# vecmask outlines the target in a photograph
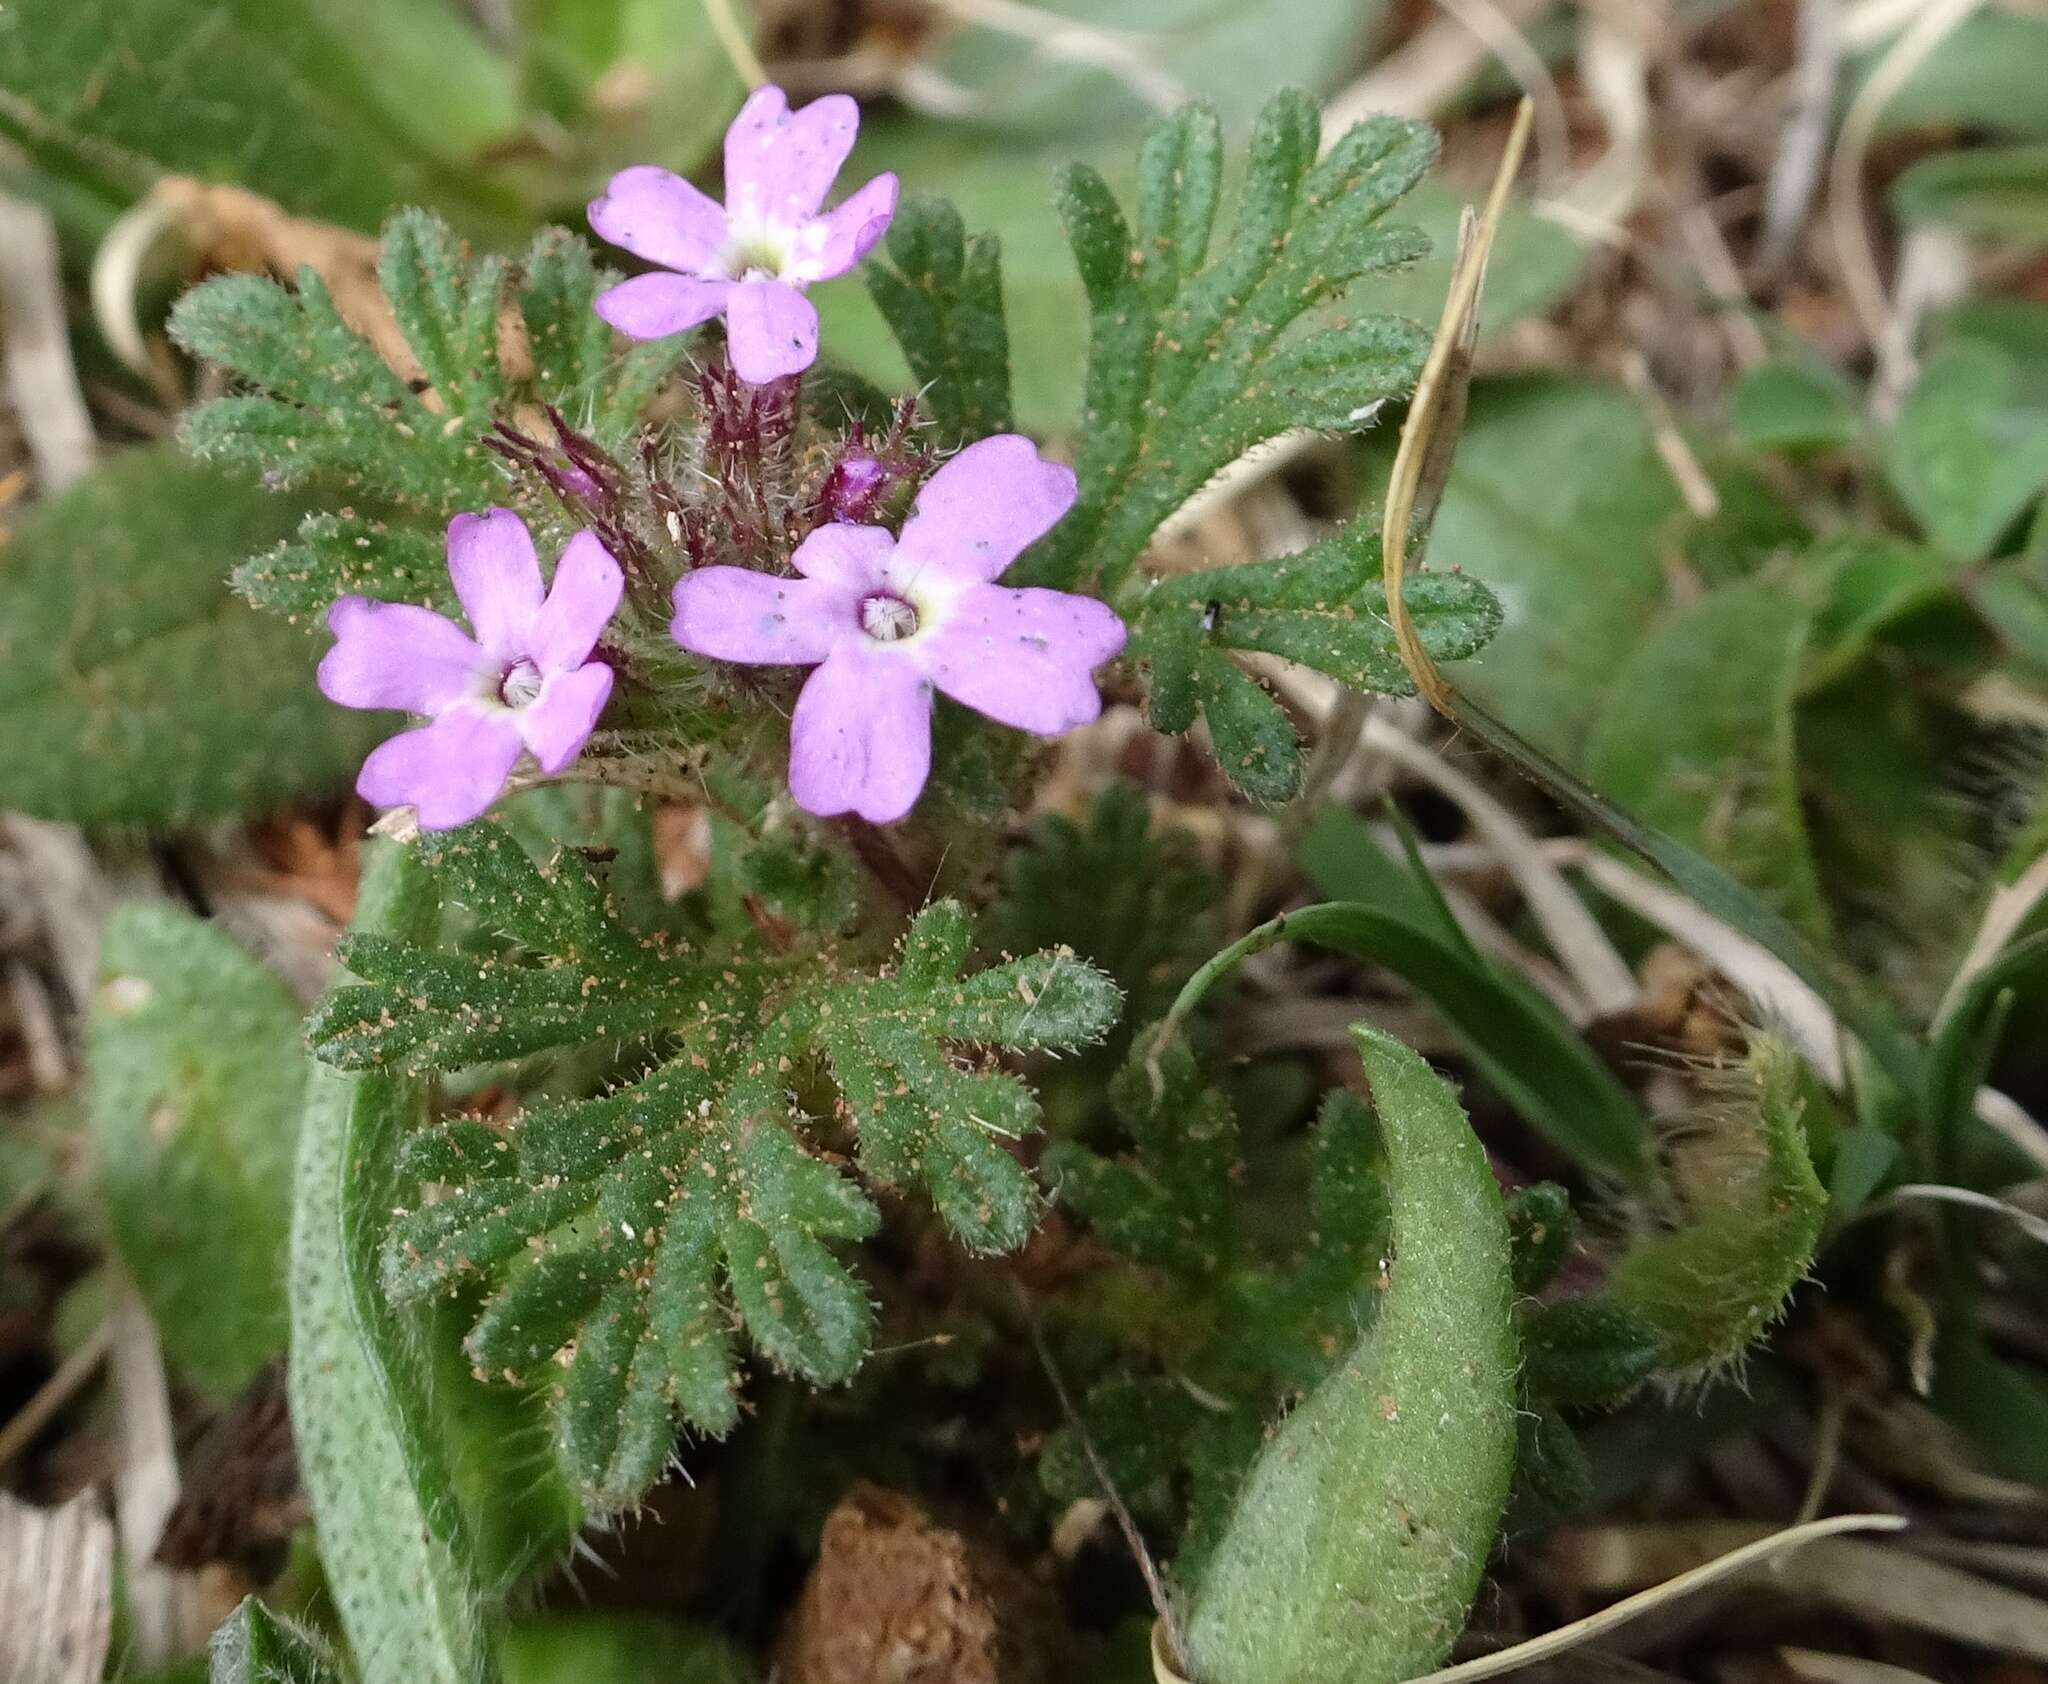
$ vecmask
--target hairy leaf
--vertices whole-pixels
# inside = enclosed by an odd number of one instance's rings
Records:
[[[1826,1212],[1826,1195],[1813,1171],[1800,1122],[1799,1066],[1785,1044],[1768,1037],[1757,1040],[1747,1065],[1733,1077],[1723,1105],[1691,1148],[1703,1158],[1686,1183],[1694,1196],[1671,1230],[1640,1240],[1616,1262],[1603,1297],[1653,1329],[1660,1343],[1657,1366],[1665,1372],[1705,1374],[1736,1361],[1777,1315],[1810,1263]]]
[[[1319,162],[1316,105],[1301,93],[1283,93],[1267,104],[1255,126],[1235,226],[1214,257],[1204,262],[1223,145],[1214,113],[1193,105],[1161,121],[1145,144],[1135,233],[1100,174],[1077,164],[1061,180],[1060,209],[1089,300],[1092,321],[1078,506],[1019,566],[1019,582],[1090,588],[1112,597],[1159,523],[1208,479],[1254,444],[1297,426],[1354,431],[1382,400],[1405,392],[1418,372],[1427,337],[1411,322],[1337,308],[1356,280],[1412,262],[1427,248],[1413,230],[1378,226],[1384,213],[1416,182],[1435,156],[1435,136],[1423,125],[1392,118],[1373,118],[1349,130]]]
[[[481,1376],[552,1380],[557,1450],[581,1492],[601,1508],[629,1505],[661,1472],[678,1420],[720,1434],[737,1422],[735,1323],[775,1366],[821,1384],[846,1378],[866,1353],[872,1318],[865,1291],[832,1246],[871,1234],[877,1213],[853,1181],[804,1143],[812,1127],[796,1099],[805,1071],[828,1073],[855,1133],[855,1161],[870,1182],[920,1187],[966,1246],[1008,1250],[1027,1237],[1039,1198],[1028,1173],[1001,1143],[1036,1126],[1036,1101],[1016,1078],[965,1053],[1067,1048],[1101,1037],[1117,1013],[1115,985],[1070,955],[1046,952],[961,977],[969,924],[953,903],[931,905],[914,922],[892,969],[853,975],[733,955],[716,962],[626,929],[580,855],[537,864],[502,827],[481,823],[422,844],[446,894],[506,948],[483,956],[356,938],[346,953],[365,980],[338,991],[313,1024],[315,1049],[347,1068],[431,1069],[591,1042],[644,1041],[656,1062],[647,1073],[602,1097],[535,1106],[503,1128],[457,1119],[411,1140],[404,1175],[436,1192],[392,1226],[383,1257],[386,1288],[404,1302],[487,1281],[487,1297],[466,1345]]]
[[[486,1631],[485,1576],[436,1433],[422,1350],[376,1289],[377,1230],[393,1203],[395,1159],[400,1138],[425,1112],[425,1092],[419,1082],[380,1072],[349,1075],[315,1068],[309,1077],[292,1206],[289,1387],[299,1462],[313,1512],[323,1568],[363,1684],[485,1684],[494,1674]],[[367,870],[356,924],[425,939],[434,917],[433,894],[405,854],[387,847]]]
[[[1226,1096],[1203,1082],[1191,1052],[1178,1040],[1161,1055],[1157,1082],[1143,1061],[1126,1067],[1112,1087],[1112,1102],[1138,1154],[1131,1164],[1103,1158],[1073,1142],[1058,1142],[1047,1152],[1046,1167],[1065,1201],[1086,1217],[1102,1238],[1120,1252],[1194,1282],[1215,1278],[1235,1256],[1234,1205],[1231,1182],[1238,1159],[1238,1130]]]
[[[253,1596],[247,1597],[214,1633],[208,1645],[208,1684],[342,1684],[344,1670],[323,1640],[297,1624],[274,1614]]]
[[[943,199],[915,194],[902,201],[888,231],[884,248],[894,269],[872,261],[862,270],[869,290],[901,346],[929,410],[948,443],[963,443],[1011,430],[1009,340],[1003,310],[999,243],[993,235],[966,236],[959,213]]]
[[[441,529],[452,515],[512,500],[515,490],[482,438],[519,404],[552,404],[604,446],[618,445],[677,356],[674,340],[651,341],[613,358],[610,335],[590,308],[596,292],[617,277],[596,266],[584,241],[558,230],[543,230],[519,262],[467,255],[442,221],[411,209],[391,217],[384,229],[377,276],[404,349],[365,337],[315,272],[302,269],[293,291],[251,274],[218,277],[183,295],[172,313],[172,334],[188,351],[234,375],[240,391],[195,407],[184,422],[184,442],[200,457],[259,469],[272,485],[312,480],[344,494],[348,507],[308,517],[295,539],[243,564],[235,581],[258,605],[310,618],[343,593],[444,605],[447,587],[440,560]],[[506,356],[508,318],[523,329],[524,359]]]
[[[112,1220],[114,1239],[162,1334],[167,1355],[179,1375],[217,1403],[227,1403],[285,1346],[284,1274],[294,1148],[304,1096],[305,1064],[296,1005],[283,985],[217,926],[167,905],[135,904],[121,907],[108,926],[102,956],[102,981],[88,1027],[92,1117],[101,1189]]]
[[[1250,795],[1285,800],[1299,784],[1299,750],[1286,717],[1224,651],[1260,652],[1312,667],[1359,691],[1412,695],[1387,615],[1378,537],[1359,522],[1299,554],[1268,562],[1171,575],[1150,582],[1133,610],[1130,653],[1149,669],[1151,721],[1162,731],[1187,731],[1198,713],[1206,715],[1220,768]],[[1499,603],[1485,585],[1462,575],[1417,573],[1402,588],[1415,628],[1435,661],[1461,661],[1484,647],[1502,623]]]
[[[14,533],[0,571],[0,803],[40,816],[89,824],[173,824],[254,811],[341,785],[386,725],[386,717],[338,710],[320,698],[312,679],[317,650],[302,633],[251,613],[228,593],[222,577],[227,561],[288,532],[298,509],[247,482],[153,446],[126,452],[39,507]]]
[[[1188,1609],[1185,1633],[1189,1673],[1207,1684],[1388,1684],[1428,1672],[1450,1648],[1475,1591],[1507,1497],[1515,1440],[1515,1369],[1508,1239],[1499,1193],[1484,1154],[1449,1089],[1418,1056],[1381,1032],[1355,1029],[1387,1147],[1392,1187],[1393,1258],[1377,1319],[1334,1372],[1276,1430],[1254,1464]]]

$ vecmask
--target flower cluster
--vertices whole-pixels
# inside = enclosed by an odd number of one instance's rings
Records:
[[[929,775],[935,691],[1016,729],[1051,737],[1093,720],[1101,708],[1092,673],[1122,650],[1126,629],[1112,610],[1090,596],[998,585],[1003,570],[1065,515],[1077,497],[1072,471],[1041,459],[1029,439],[1007,434],[973,443],[929,476],[899,531],[866,523],[883,505],[893,471],[867,455],[848,456],[819,496],[819,523],[790,556],[794,577],[715,565],[689,572],[674,586],[671,636],[688,653],[725,662],[813,667],[792,713],[789,787],[805,811],[893,823],[913,807]],[[426,608],[343,597],[328,614],[336,642],[318,672],[322,692],[342,706],[411,712],[429,721],[388,740],[366,760],[356,787],[373,805],[413,807],[422,827],[451,828],[482,814],[528,754],[543,773],[560,773],[586,746],[613,691],[613,665],[595,658],[624,591],[620,565],[590,530],[569,540],[545,589],[531,535],[510,509],[456,516],[446,534],[449,572],[470,629]],[[630,339],[660,338],[723,317],[728,361],[740,380],[760,386],[801,374],[817,356],[818,319],[804,289],[850,272],[885,233],[898,201],[895,176],[879,175],[827,213],[823,201],[852,149],[859,121],[853,99],[831,95],[792,112],[781,90],[767,86],[750,96],[725,136],[723,205],[665,169],[624,169],[588,211],[597,234],[656,267],[599,295],[598,315]]]

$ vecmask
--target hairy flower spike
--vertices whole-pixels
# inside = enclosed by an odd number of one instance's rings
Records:
[[[898,186],[894,174],[878,175],[829,214],[820,214],[823,201],[855,141],[858,105],[847,95],[830,95],[792,112],[780,88],[756,89],[727,131],[724,150],[727,203],[722,207],[682,178],[655,166],[634,166],[614,176],[605,195],[589,206],[590,225],[604,238],[662,268],[615,286],[596,299],[598,314],[633,340],[657,339],[724,316],[731,362],[743,380],[759,385],[807,369],[818,352],[818,317],[802,289],[848,273],[882,237],[896,208]]]
[[[1054,590],[1006,588],[993,582],[1025,548],[1053,527],[1074,503],[1072,471],[1040,459],[1028,438],[1006,435],[978,442],[944,465],[922,488],[899,540],[881,527],[834,523],[813,531],[791,559],[800,577],[782,578],[733,567],[709,567],[686,576],[676,587],[673,637],[691,653],[739,663],[814,665],[792,718],[790,788],[798,804],[819,817],[854,812],[873,823],[891,823],[909,812],[929,775],[933,688],[1001,723],[1049,737],[1096,719],[1101,707],[1092,672],[1122,650],[1126,628],[1114,612],[1094,598]]]
[[[400,710],[430,717],[430,723],[387,740],[366,759],[356,786],[363,798],[380,807],[413,806],[424,829],[447,829],[480,816],[501,791],[523,750],[547,773],[558,772],[579,754],[612,691],[612,668],[588,658],[621,599],[621,568],[593,534],[581,532],[565,548],[545,595],[531,536],[516,513],[497,507],[485,515],[459,514],[447,528],[447,557],[454,588],[475,633],[473,638],[448,618],[422,607],[343,596],[331,608],[328,622],[338,641],[318,668],[319,687],[330,700],[351,708]]]

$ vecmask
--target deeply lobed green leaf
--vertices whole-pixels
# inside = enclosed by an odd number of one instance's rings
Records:
[[[869,291],[901,347],[923,394],[923,402],[948,443],[963,443],[1011,430],[1009,341],[1002,300],[1000,249],[994,235],[967,237],[960,216],[947,201],[928,195],[913,195],[901,201],[883,247],[894,269],[871,260],[862,271]]]
[[[1161,731],[1186,732],[1200,715],[1206,719],[1222,771],[1249,794],[1272,801],[1290,797],[1300,782],[1300,752],[1292,725],[1272,698],[1225,651],[1258,652],[1297,661],[1364,692],[1413,694],[1388,617],[1378,538],[1360,521],[1300,553],[1273,561],[1165,576],[1147,585],[1133,607],[1130,653],[1148,669],[1150,721]],[[1479,580],[1457,574],[1415,573],[1404,581],[1403,596],[1421,642],[1438,663],[1465,659],[1486,645],[1502,622],[1500,603]]]
[[[1135,233],[1098,172],[1075,165],[1060,182],[1060,209],[1086,290],[1092,321],[1078,503],[1073,513],[1020,564],[1019,581],[1114,594],[1158,525],[1208,479],[1254,444],[1294,427],[1355,431],[1381,401],[1405,391],[1419,371],[1427,336],[1412,323],[1381,315],[1310,315],[1343,299],[1354,280],[1416,260],[1426,245],[1412,230],[1379,227],[1380,218],[1419,178],[1435,156],[1436,138],[1425,125],[1384,117],[1356,125],[1317,163],[1318,117],[1307,95],[1283,92],[1266,106],[1255,125],[1236,226],[1214,258],[1204,262],[1222,167],[1221,133],[1212,111],[1192,105],[1161,121],[1143,146]]]
[[[413,1137],[404,1176],[435,1193],[393,1224],[384,1249],[384,1285],[401,1302],[489,1283],[467,1349],[481,1376],[552,1382],[557,1450],[581,1491],[600,1508],[627,1505],[657,1477],[671,1450],[674,1421],[719,1434],[738,1420],[734,1319],[772,1364],[820,1384],[846,1378],[865,1354],[873,1319],[864,1289],[832,1247],[873,1233],[877,1212],[851,1179],[804,1144],[811,1127],[797,1100],[804,1072],[829,1072],[855,1136],[855,1162],[870,1182],[921,1186],[961,1241],[975,1250],[1010,1250],[1027,1237],[1039,1200],[1029,1174],[1001,1143],[1036,1126],[1037,1104],[1021,1081],[964,1051],[1063,1049],[1101,1037],[1119,1009],[1115,984],[1071,955],[1051,951],[962,976],[970,925],[956,904],[937,903],[914,920],[895,967],[864,975],[727,956],[717,962],[629,931],[581,855],[536,862],[503,827],[481,823],[422,844],[446,896],[507,948],[483,957],[358,936],[346,951],[364,981],[341,988],[315,1017],[315,1049],[344,1068],[434,1069],[593,1041],[642,1041],[656,1060],[647,1073],[602,1097],[534,1107],[501,1129],[457,1119]]]
[[[674,340],[651,341],[615,357],[609,331],[591,308],[596,292],[616,278],[595,264],[584,241],[557,229],[542,230],[519,261],[467,255],[444,224],[427,212],[408,209],[385,223],[377,274],[398,342],[373,341],[348,320],[320,276],[302,269],[291,291],[266,278],[235,274],[208,281],[181,297],[172,314],[172,335],[189,352],[228,371],[244,390],[195,407],[184,422],[184,443],[199,457],[256,468],[274,485],[315,480],[344,494],[348,507],[307,518],[296,539],[243,564],[235,581],[260,606],[311,617],[342,593],[441,604],[447,591],[440,560],[441,529],[453,514],[509,500],[509,481],[481,439],[519,404],[552,404],[604,446],[620,444],[677,356]]]

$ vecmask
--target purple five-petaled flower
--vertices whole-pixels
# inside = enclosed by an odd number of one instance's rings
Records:
[[[801,289],[848,273],[883,235],[896,208],[898,185],[893,173],[875,177],[829,214],[819,214],[825,197],[852,148],[858,127],[858,106],[848,95],[827,95],[792,113],[781,90],[770,85],[752,93],[727,132],[724,143],[726,204],[722,207],[683,178],[654,166],[632,166],[613,177],[605,195],[589,205],[589,221],[599,236],[663,268],[610,288],[595,300],[599,316],[631,338],[642,341],[676,333],[723,314],[731,364],[743,380],[758,385],[808,368],[818,352],[818,316]]]
[[[741,663],[814,665],[792,716],[789,784],[798,805],[820,817],[852,812],[876,824],[896,821],[910,810],[929,775],[933,688],[1001,723],[1040,735],[1053,736],[1096,719],[1101,705],[1092,671],[1121,651],[1127,633],[1116,613],[1095,598],[1047,589],[1003,587],[993,582],[1026,547],[1054,526],[1075,501],[1072,470],[1040,459],[1029,439],[1007,434],[975,443],[939,469],[921,489],[899,539],[882,527],[837,523],[820,526],[795,551],[795,579],[719,565],[687,574],[675,587],[672,635],[695,654]]]
[[[549,774],[563,769],[584,746],[613,688],[612,668],[588,658],[619,603],[623,582],[619,565],[592,534],[581,531],[566,545],[546,593],[531,538],[518,514],[498,507],[483,515],[459,514],[447,528],[447,554],[452,583],[475,635],[431,609],[348,596],[334,602],[327,620],[338,641],[320,663],[318,685],[330,700],[351,708],[394,709],[430,717],[430,723],[391,738],[370,753],[357,780],[357,791],[376,807],[413,806],[424,829],[447,829],[480,816],[500,793],[524,749]]]

